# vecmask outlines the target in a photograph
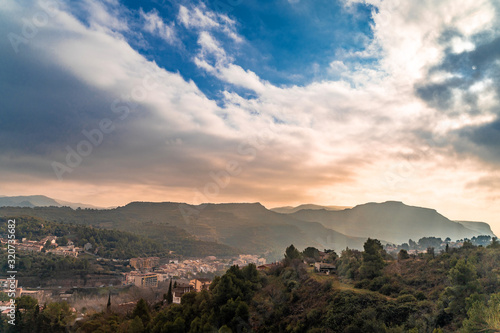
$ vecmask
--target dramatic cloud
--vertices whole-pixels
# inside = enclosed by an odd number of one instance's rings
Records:
[[[336,9],[353,20],[371,10],[371,33],[355,31],[353,45],[336,44],[342,37],[323,38],[325,59],[300,65],[312,71],[312,75],[298,71],[277,75],[260,34],[283,34],[283,48],[303,42],[285,40],[299,34],[295,31],[263,30],[266,25],[257,22],[254,27],[241,27],[237,14],[215,12],[204,4],[186,2],[167,13],[160,8],[127,8],[115,1],[86,1],[75,8],[63,2],[33,1],[21,4],[7,0],[0,7],[0,46],[2,50],[0,73],[0,184],[4,195],[40,193],[66,200],[103,205],[124,204],[131,200],[180,201],[199,203],[205,201],[260,201],[269,206],[309,202],[349,205],[370,201],[401,200],[411,204],[433,207],[454,219],[485,219],[500,231],[500,221],[496,221],[500,154],[500,81],[500,17],[494,1],[462,1],[458,7],[453,1],[402,2],[397,0],[347,1]],[[311,3],[290,1],[282,11],[318,22],[319,12],[306,9]],[[309,60],[311,51],[304,47],[300,55]],[[295,85],[281,78],[294,76]]]

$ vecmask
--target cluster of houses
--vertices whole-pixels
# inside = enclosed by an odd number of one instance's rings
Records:
[[[243,267],[248,265],[252,263],[256,265],[257,266],[265,265],[266,263],[266,259],[264,258],[259,258],[259,256],[246,254],[247,255],[241,255],[236,259],[232,261],[232,265],[238,265],[239,267]]]
[[[135,283],[136,276],[143,273],[154,272],[157,276],[158,282],[163,282],[172,279],[178,279],[182,278],[189,279],[201,274],[221,272],[225,270],[232,265],[237,265],[243,267],[251,263],[257,264],[257,266],[266,264],[266,260],[255,255],[239,255],[239,257],[232,259],[218,259],[214,256],[209,256],[202,259],[188,259],[184,260],[172,259],[166,263],[160,265],[160,260],[158,257],[136,258],[130,259],[130,266],[136,270],[125,274],[124,272],[124,284],[132,284],[141,285],[141,283]]]
[[[172,291],[173,297],[173,303],[180,304],[182,296],[186,293],[193,291],[197,291],[208,290],[209,287],[212,281],[210,279],[200,278],[195,278],[197,279],[185,280],[185,279],[175,282],[175,286]],[[153,272],[147,273],[142,273],[135,271],[133,271],[125,275],[124,284],[131,284],[141,288],[157,288],[159,280],[159,274]]]
[[[85,248],[76,247],[72,241],[69,239],[67,245],[63,246],[59,246],[57,243],[57,236],[47,236],[42,239],[38,241],[30,240],[22,238],[20,242],[16,240],[15,245],[17,250],[21,251],[40,252],[45,248],[45,253],[52,253],[57,255],[66,256],[78,257],[78,254],[86,251],[92,248],[92,244],[88,243],[83,247]],[[1,244],[6,244],[9,240],[2,238],[0,240]],[[50,247],[46,248],[47,243]]]
[[[200,273],[213,273],[227,269],[230,265],[236,265],[243,267],[251,263],[267,268],[266,259],[253,255],[239,255],[239,258],[229,259],[218,259],[214,256],[209,256],[203,259],[191,259],[180,261],[176,259],[169,260],[166,264],[160,265],[160,260],[158,257],[136,258],[130,259],[130,265],[134,270],[123,274],[123,285],[134,285],[141,288],[157,288],[159,283],[173,280],[176,280],[175,286],[172,291],[173,295],[173,302],[179,304],[183,295],[188,292],[193,291],[201,291],[207,289],[211,283],[211,279],[193,277]]]
[[[151,269],[155,267],[158,267],[160,262],[160,258],[158,257],[147,257],[145,258],[131,258],[130,261],[130,266],[136,269],[141,270],[146,270]]]
[[[451,248],[461,248],[464,244],[464,240],[452,241],[448,238],[444,241],[437,237],[435,242],[431,245],[425,243],[421,244],[421,240],[426,238],[425,237],[420,240],[411,244],[405,243],[400,245],[392,244],[387,244],[383,247],[385,251],[390,254],[397,255],[401,249],[406,250],[408,254],[416,256],[420,254],[426,254],[429,248],[433,248],[436,253],[439,251],[445,251],[446,247]],[[483,245],[481,244],[475,244],[475,237],[473,237],[472,243],[476,245]],[[482,237],[487,237],[485,236],[479,236]]]
[[[193,259],[180,261],[177,259],[171,259],[168,263],[160,265],[160,260],[158,257],[136,258],[130,259],[130,266],[136,270],[127,273],[123,273],[123,285],[134,285],[138,287],[157,287],[159,282],[164,282],[173,279],[189,279],[201,273],[213,273],[226,269],[231,263],[227,260],[217,260],[216,257],[211,256],[204,259]]]

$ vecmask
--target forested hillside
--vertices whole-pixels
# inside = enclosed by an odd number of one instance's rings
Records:
[[[29,216],[12,215],[5,217],[0,217],[0,228],[7,231],[6,224],[8,219],[13,218],[17,220],[16,227],[16,239],[26,238],[30,240],[39,240],[45,236],[52,235],[60,237],[65,236],[73,241],[75,245],[81,247],[88,243],[92,245],[93,252],[98,255],[107,258],[124,259],[142,256],[163,256],[172,251],[176,254],[188,256],[227,255],[235,255],[238,251],[226,245],[209,242],[200,241],[178,228],[155,224],[151,222],[138,223],[136,227],[141,229],[142,233],[116,230],[96,227],[91,224],[85,224],[67,223],[47,221],[46,219]]]
[[[170,304],[168,294],[150,303],[140,300],[133,311],[125,313],[111,303],[108,310],[87,317],[75,323],[63,304],[49,304],[42,311],[35,302],[19,301],[22,323],[15,328],[3,326],[5,332],[52,332],[68,330],[74,332],[280,332],[430,332],[494,332],[500,330],[500,283],[497,263],[500,258],[500,245],[496,239],[487,247],[476,247],[467,241],[462,247],[438,254],[427,254],[410,257],[402,251],[397,259],[390,257],[383,250],[379,241],[370,239],[364,244],[364,251],[346,250],[338,256],[332,251],[325,260],[336,265],[337,272],[330,275],[315,272],[305,263],[318,255],[317,249],[309,248],[300,253],[293,245],[287,248],[284,261],[261,272],[252,264],[241,269],[235,266],[213,281],[208,291],[186,293],[182,298],[182,304]]]

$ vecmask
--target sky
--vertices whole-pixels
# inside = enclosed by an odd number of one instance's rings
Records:
[[[268,207],[309,203],[352,206],[366,202],[401,201],[407,204],[433,208],[450,219],[484,221],[500,234],[500,3],[495,0],[433,1],[375,0],[226,0],[194,1],[186,0],[124,1],[4,0],[0,3],[0,196],[41,194],[63,200],[105,206],[123,205],[131,201],[220,202],[260,202]]]

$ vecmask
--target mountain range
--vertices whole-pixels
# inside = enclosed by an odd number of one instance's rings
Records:
[[[433,209],[409,206],[397,201],[390,201],[383,203],[369,203],[357,206],[353,208],[339,211],[324,210],[301,210],[289,215],[300,220],[320,223],[327,227],[349,235],[360,237],[370,237],[384,240],[397,244],[408,242],[409,238],[417,240],[423,237],[431,236],[444,238],[449,237],[455,240],[481,235],[494,235],[488,224],[484,223],[462,221],[458,222],[450,220]]]
[[[41,195],[32,195],[30,196],[0,196],[0,207],[48,207],[52,206],[57,207],[62,207],[66,206],[74,209],[81,208],[102,209],[102,208],[91,205],[79,203],[75,203],[51,198]]]
[[[346,248],[362,249],[363,244],[368,237],[376,238],[385,243],[401,244],[411,239],[417,241],[421,238],[431,236],[456,240],[481,235],[495,236],[486,222],[452,221],[440,214],[436,210],[405,205],[401,202],[390,201],[382,203],[369,203],[349,208],[331,206],[327,207],[306,205],[299,209],[292,207],[279,208],[278,212],[268,209],[259,203],[238,203],[191,205],[183,203],[167,202],[160,203],[146,202],[133,202],[124,206],[111,209],[75,209],[53,205],[49,207],[0,207],[0,216],[6,217],[21,216],[34,216],[57,222],[91,225],[101,228],[114,229],[136,233],[166,242],[176,241],[175,235],[181,234],[196,241],[223,244],[237,249],[242,253],[270,254],[274,252],[281,255],[286,246],[293,244],[300,249],[311,246],[321,249],[332,249],[340,251]]]

